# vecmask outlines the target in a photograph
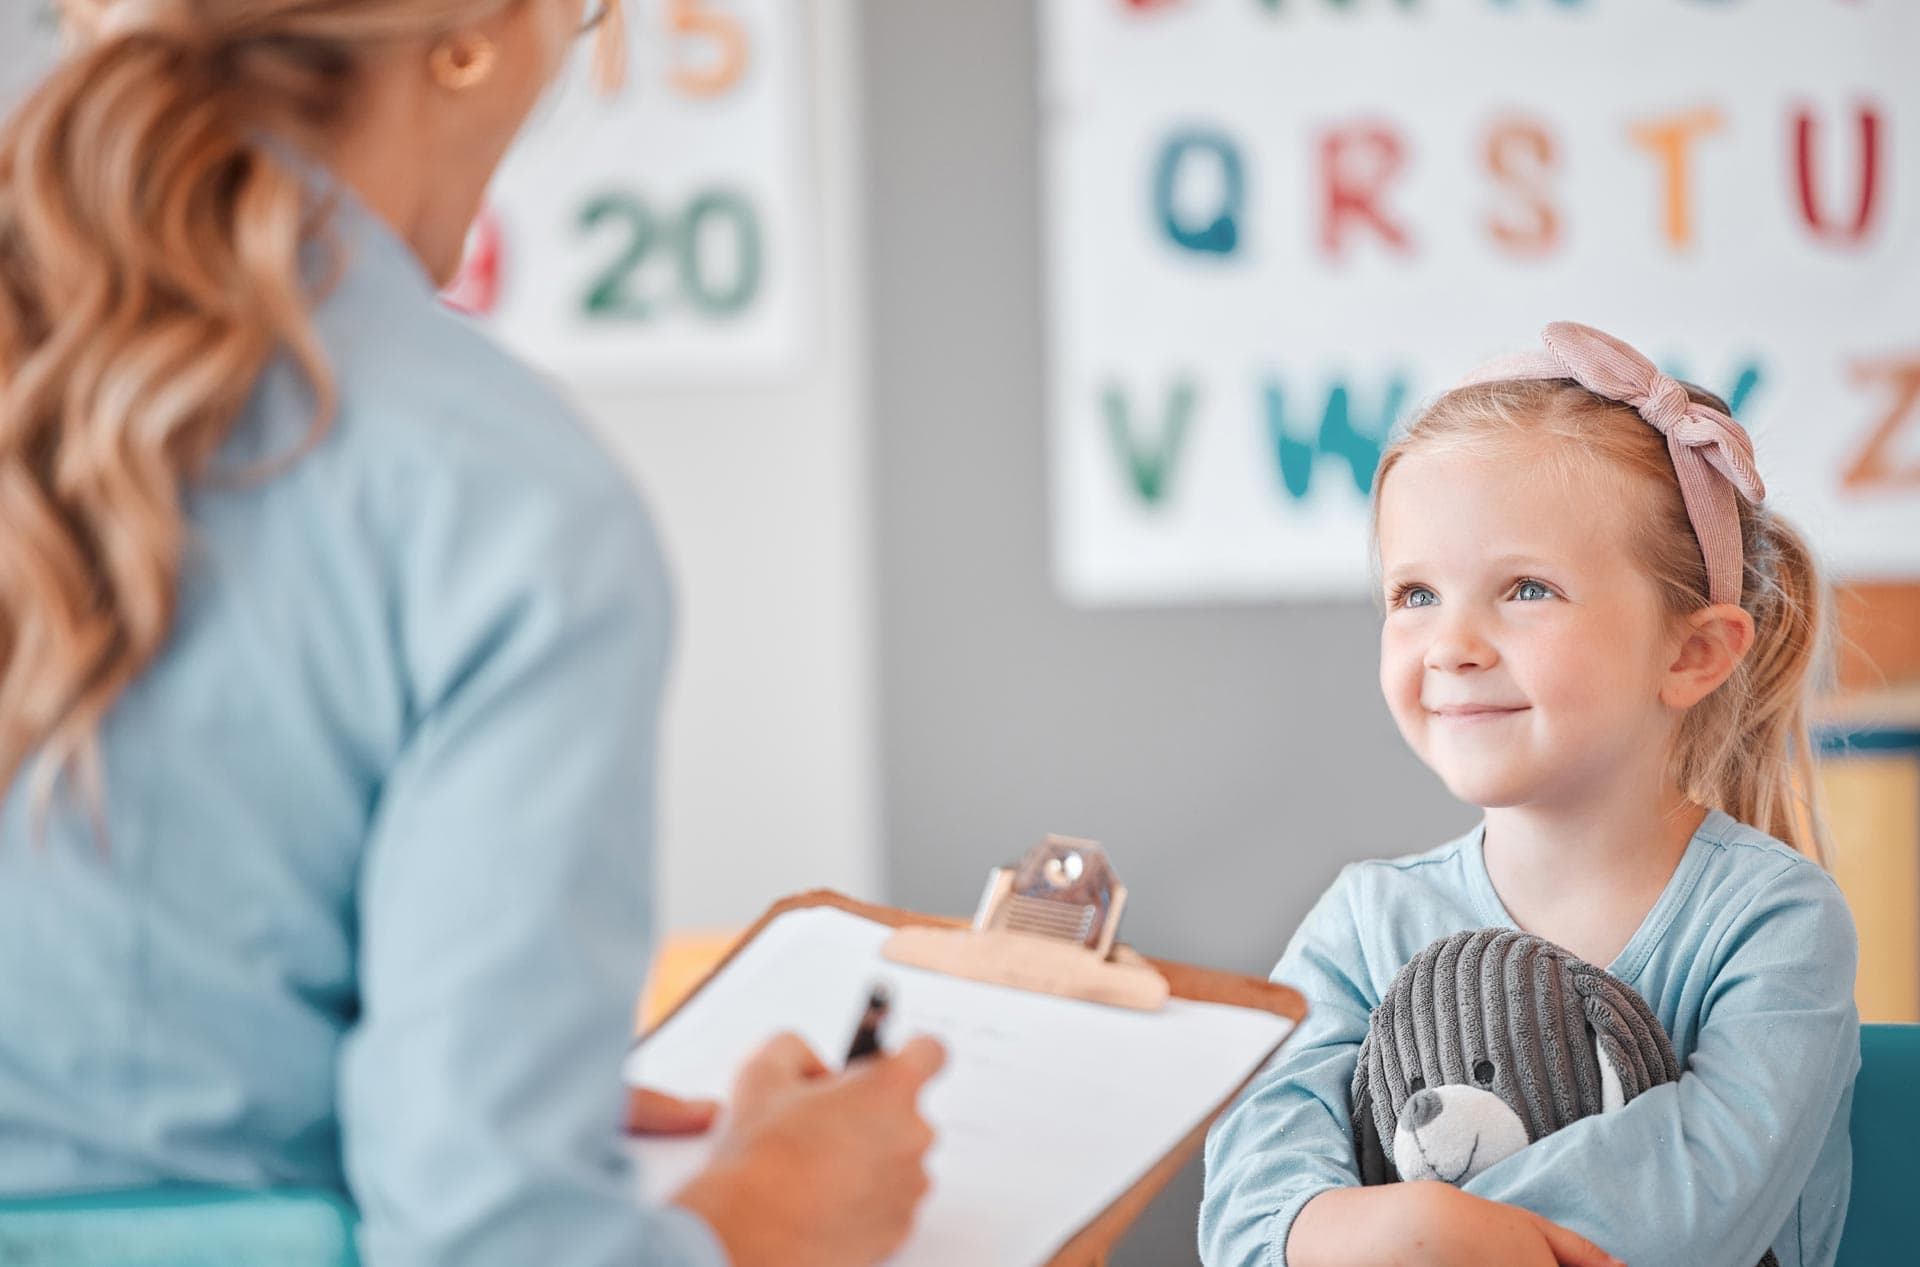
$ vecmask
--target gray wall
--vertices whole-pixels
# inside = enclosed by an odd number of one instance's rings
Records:
[[[987,868],[1016,856],[1048,830],[1102,839],[1134,892],[1124,936],[1147,953],[1265,974],[1313,899],[1346,860],[1435,845],[1475,821],[1402,747],[1375,686],[1377,618],[1365,603],[1096,612],[1069,609],[1053,592],[1049,561],[1036,9],[1011,0],[869,0],[861,8],[878,561],[883,861],[889,900],[924,909],[968,914]],[[1193,1225],[1200,1184],[1197,1164],[1167,1191],[1114,1260],[1116,1267],[1194,1263]]]

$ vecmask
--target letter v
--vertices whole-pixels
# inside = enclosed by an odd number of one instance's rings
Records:
[[[1108,437],[1128,477],[1132,489],[1147,506],[1158,505],[1168,494],[1173,473],[1187,436],[1190,416],[1198,394],[1191,380],[1183,377],[1173,384],[1157,436],[1145,445],[1137,439],[1126,394],[1118,385],[1110,384],[1102,390],[1102,406],[1107,425]]]

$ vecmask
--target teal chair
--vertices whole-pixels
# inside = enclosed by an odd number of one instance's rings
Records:
[[[350,1202],[335,1192],[301,1190],[254,1192],[182,1187],[0,1202],[0,1263],[8,1267],[281,1267],[360,1267],[353,1233],[357,1220]]]
[[[1862,1027],[1862,1063],[1856,1086],[1850,1123],[1853,1164],[1851,1196],[1836,1267],[1877,1267],[1914,1261],[1915,1231],[1912,1222],[1916,1178],[1909,1161],[1915,1141],[1920,1139],[1920,1025],[1867,1025]]]

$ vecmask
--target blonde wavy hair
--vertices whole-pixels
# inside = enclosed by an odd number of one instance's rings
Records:
[[[62,777],[78,768],[98,803],[97,731],[114,703],[161,651],[173,623],[183,555],[189,540],[182,495],[204,477],[268,360],[288,354],[309,382],[316,409],[309,446],[327,429],[335,392],[310,316],[325,286],[303,262],[303,249],[324,235],[327,211],[289,160],[289,148],[316,151],[343,113],[366,55],[384,42],[433,37],[535,0],[62,0],[61,13],[74,47],[0,128],[0,520],[0,787],[11,786],[31,760],[34,803],[43,807]],[[619,78],[620,8],[605,3],[597,66],[604,84]]]
[[[1827,619],[1831,604],[1817,564],[1799,531],[1771,509],[1736,497],[1744,561],[1740,605],[1755,621],[1755,642],[1729,679],[1683,715],[1676,730],[1669,765],[1673,785],[1698,804],[1722,811],[1785,842],[1825,866],[1831,862],[1831,845],[1815,772],[1816,754],[1807,720],[1813,695],[1830,684],[1834,667]],[[1613,473],[1644,497],[1644,513],[1636,516],[1631,548],[1670,616],[1680,619],[1709,605],[1706,565],[1683,500],[1665,438],[1631,408],[1564,380],[1501,380],[1451,390],[1421,412],[1383,453],[1373,486],[1373,539],[1377,556],[1380,494],[1394,466],[1411,451],[1432,446],[1480,446],[1524,435],[1553,437],[1567,474]],[[1688,383],[1689,396],[1732,415],[1725,401]]]

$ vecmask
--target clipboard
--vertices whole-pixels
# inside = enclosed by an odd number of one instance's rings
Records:
[[[960,970],[975,980],[989,980],[1008,956],[1007,945],[980,940],[999,883],[1001,912],[1006,912],[1007,889],[1002,877],[989,879],[988,894],[974,923],[858,901],[831,890],[814,890],[783,899],[768,909],[689,993],[641,1036],[640,1042],[669,1023],[713,982],[777,919],[792,912],[828,907],[895,930],[894,936],[935,934],[953,950],[974,944],[983,952],[967,964],[968,952],[959,949]],[[1257,1075],[1264,1059],[1144,1174],[1062,1245],[1044,1267],[1101,1267],[1107,1255],[1152,1201],[1202,1146],[1208,1128]],[[1112,940],[1107,954],[1099,959],[1154,974],[1164,984],[1167,997],[1267,1012],[1291,1021],[1296,1028],[1307,1012],[1304,1000],[1295,990],[1263,979],[1138,955]],[[1072,978],[1054,974],[1045,988],[1030,982],[1015,986],[1070,997],[1083,997]],[[1090,845],[1052,836],[1028,858],[1032,860],[1051,844]],[[1096,936],[1112,938],[1111,926]],[[1126,1006],[1093,998],[1110,1006]]]

